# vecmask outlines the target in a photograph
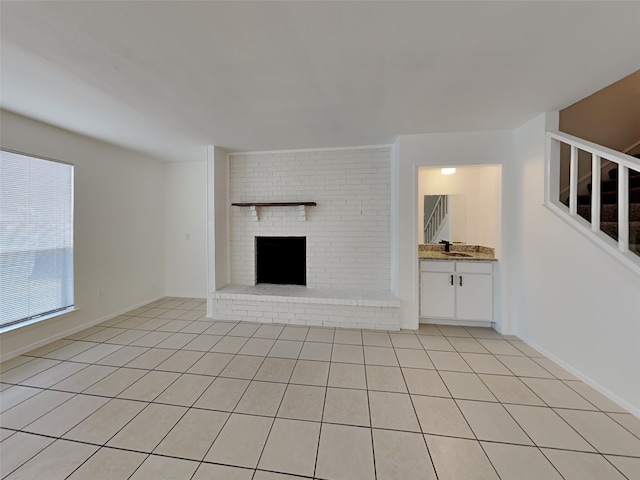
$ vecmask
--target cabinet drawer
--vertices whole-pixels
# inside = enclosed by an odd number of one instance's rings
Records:
[[[421,260],[420,263],[420,271],[443,272],[455,272],[455,261],[429,261]]]
[[[462,261],[456,261],[456,272],[461,273],[480,273],[489,274],[493,273],[493,262],[486,262],[470,261],[466,262]]]

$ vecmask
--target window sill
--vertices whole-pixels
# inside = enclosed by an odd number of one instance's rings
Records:
[[[55,318],[66,316],[75,313],[80,309],[77,307],[70,307],[66,309],[49,315],[29,320],[16,324],[0,328],[0,335],[3,334],[21,329],[22,328],[33,325]]]

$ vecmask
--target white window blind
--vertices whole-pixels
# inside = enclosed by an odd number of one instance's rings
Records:
[[[73,166],[57,162],[6,151],[0,151],[0,328],[47,315],[72,307],[74,302],[73,257]]]

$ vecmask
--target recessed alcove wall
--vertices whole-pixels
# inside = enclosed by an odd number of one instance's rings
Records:
[[[499,255],[501,246],[501,165],[484,165],[482,166],[472,166],[456,167],[456,173],[449,175],[443,175],[440,168],[419,168],[418,225],[418,243],[423,243],[424,204],[423,199],[424,195],[464,195],[465,217],[465,243],[481,245],[496,248],[496,254]]]

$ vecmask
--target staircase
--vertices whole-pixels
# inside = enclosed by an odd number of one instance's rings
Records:
[[[440,195],[429,216],[427,218],[425,211],[424,234],[424,243],[437,243],[437,238],[441,230],[447,219],[448,213],[448,199],[447,195]]]
[[[623,265],[640,275],[640,155],[637,148],[640,142],[627,149],[627,154],[565,133],[548,131],[545,167],[545,206],[560,219]],[[563,157],[565,151],[569,153],[569,158]],[[568,176],[568,187],[565,182]]]
[[[608,179],[603,178],[600,185],[601,197],[600,222],[600,230],[618,241],[618,169],[614,168],[608,172]],[[640,256],[640,172],[630,169],[628,182],[629,188],[629,250]],[[578,201],[577,214],[591,223],[592,184],[590,182],[587,187],[589,193],[584,195],[578,195]],[[640,158],[640,154],[636,154],[635,158]]]

